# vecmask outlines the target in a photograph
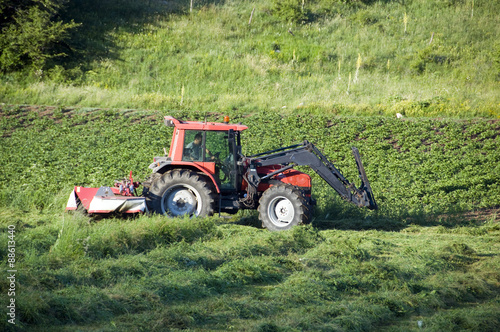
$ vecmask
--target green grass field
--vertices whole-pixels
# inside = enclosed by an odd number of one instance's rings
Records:
[[[500,325],[500,90],[499,3],[481,0],[399,1],[341,0],[225,1],[194,0],[192,12],[188,1],[71,0],[61,18],[83,24],[67,39],[67,56],[47,61],[42,68],[30,67],[0,74],[0,278],[1,330],[13,331],[496,331]],[[363,210],[345,203],[318,175],[303,167],[313,178],[313,198],[317,200],[312,223],[282,233],[261,229],[255,211],[241,211],[233,216],[187,219],[171,219],[153,215],[95,220],[79,214],[64,212],[68,197],[74,185],[93,186],[109,185],[133,171],[135,180],[145,179],[151,159],[169,148],[172,129],[162,125],[165,114],[188,120],[222,121],[223,114],[250,127],[242,136],[243,153],[247,155],[310,140],[352,181],[359,183],[351,146],[358,147],[380,210]],[[16,326],[8,322],[8,300],[15,299]],[[17,270],[14,295],[7,270]]]
[[[154,215],[129,219],[113,218],[94,221],[85,216],[63,212],[72,185],[104,186],[134,170],[136,179],[145,178],[152,156],[161,154],[170,141],[171,129],[161,125],[162,112],[51,108],[15,107],[2,109],[2,128],[0,195],[0,247],[2,270],[7,272],[9,234],[14,236],[17,274],[16,298],[17,328],[38,331],[109,331],[113,330],[152,331],[175,330],[318,331],[419,330],[419,322],[428,331],[495,331],[500,321],[498,214],[500,204],[499,121],[489,120],[398,119],[383,117],[339,117],[335,115],[280,115],[258,114],[238,119],[250,127],[243,135],[244,154],[254,153],[309,138],[342,169],[347,178],[356,180],[356,169],[349,149],[352,144],[360,149],[380,210],[373,212],[352,207],[308,170],[313,177],[313,196],[318,202],[312,224],[276,234],[259,228],[256,214],[245,210],[232,217],[197,219],[170,219]],[[1,294],[8,294],[9,282],[4,277],[0,283]],[[198,114],[181,111],[170,114],[193,118]],[[13,329],[5,318],[1,328]],[[220,115],[212,115],[208,120],[220,120]]]

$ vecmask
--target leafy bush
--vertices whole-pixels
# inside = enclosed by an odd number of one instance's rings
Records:
[[[359,10],[349,18],[362,26],[371,25],[376,23],[380,20],[377,14],[373,13],[373,11],[369,10]]]
[[[410,63],[410,68],[417,73],[421,74],[427,70],[433,65],[443,65],[451,63],[451,58],[443,54],[436,52],[439,50],[434,46],[428,46],[418,51],[415,55],[413,59]]]
[[[301,0],[273,0],[273,5],[272,10],[274,15],[278,17],[282,20],[291,23],[291,22],[296,23],[304,22],[308,20],[309,11],[305,4],[305,2]]]
[[[8,15],[0,25],[1,29],[0,36],[0,70],[4,72],[21,68],[26,65],[30,64],[37,71],[36,75],[41,76],[40,70],[43,68],[47,60],[51,58],[64,55],[65,54],[55,52],[55,45],[61,42],[68,37],[68,31],[78,26],[75,22],[66,23],[55,19],[58,13],[63,7],[68,0],[57,0],[37,1],[22,1],[15,3],[4,2],[0,8],[0,13]]]

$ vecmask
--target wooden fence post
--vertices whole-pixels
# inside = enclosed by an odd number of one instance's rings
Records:
[[[254,7],[251,13],[250,18],[248,24],[249,25],[251,25],[252,19],[254,14],[255,8],[256,7]]]

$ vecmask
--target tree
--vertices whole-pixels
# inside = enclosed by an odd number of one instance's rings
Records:
[[[68,0],[0,0],[0,71],[6,72],[21,68],[30,65],[36,70],[42,69],[48,59],[55,57],[64,55],[65,54],[55,52],[54,46],[66,38],[69,30],[80,25],[72,21],[66,23],[58,19],[58,14],[64,7]]]

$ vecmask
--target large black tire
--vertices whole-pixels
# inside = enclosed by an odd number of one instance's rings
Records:
[[[204,176],[187,169],[177,169],[166,172],[160,177],[155,178],[151,184],[147,193],[147,199],[149,208],[154,212],[159,214],[173,216],[173,217],[186,215],[203,217],[213,215],[215,206],[215,193],[209,179]]]
[[[261,196],[258,209],[259,213],[259,218],[262,222],[263,227],[271,231],[276,231],[287,230],[297,225],[310,222],[311,214],[311,207],[308,203],[302,192],[293,185],[283,184],[274,185],[267,189]]]

